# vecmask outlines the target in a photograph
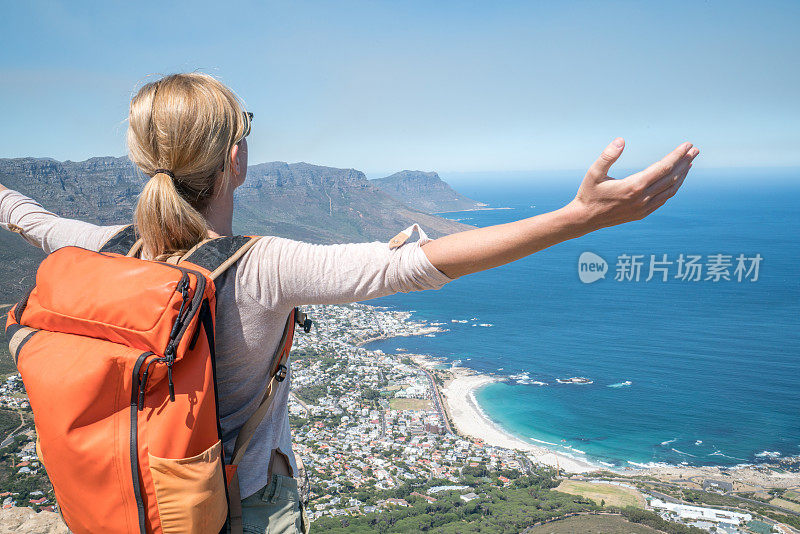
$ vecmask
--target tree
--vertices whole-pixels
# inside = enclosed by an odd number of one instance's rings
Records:
[[[374,389],[367,387],[363,387],[361,393],[362,399],[369,401],[373,401],[380,398],[380,392]]]

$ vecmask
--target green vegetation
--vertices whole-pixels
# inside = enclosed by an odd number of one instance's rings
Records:
[[[320,359],[320,366],[323,371],[329,370],[331,368],[341,363],[338,358],[327,356]]]
[[[482,463],[476,466],[468,466],[464,467],[461,471],[462,476],[467,477],[472,477],[477,478],[486,477],[489,475],[489,471],[486,465]]]
[[[32,246],[19,236],[10,232],[0,231],[0,282],[0,305],[12,304],[20,300],[33,284],[35,271],[39,263],[44,257],[44,253],[39,249]],[[3,307],[0,311],[4,327],[7,308]],[[0,331],[5,329],[0,327]]]
[[[362,400],[363,399],[366,401],[372,401],[376,400],[380,398],[380,392],[374,389],[368,387],[364,387],[361,391]]]
[[[0,409],[0,441],[4,440],[8,434],[20,425],[20,416],[17,412],[10,410]]]
[[[764,496],[757,494],[753,492],[738,492],[737,495],[749,499],[756,500],[767,503],[772,499],[770,498],[765,498]]]
[[[0,378],[16,373],[17,371],[16,367],[10,354],[8,351],[8,346],[4,339],[0,335]]]
[[[0,311],[0,332],[0,378],[17,372],[14,362],[8,350],[8,341],[5,335],[5,326],[7,318],[7,308],[2,308]]]
[[[629,521],[635,523],[646,525],[659,531],[671,534],[703,534],[707,531],[698,528],[668,521],[662,518],[656,512],[630,507],[625,507],[620,510],[621,515]]]
[[[44,470],[35,475],[19,476],[12,472],[7,476],[0,480],[0,486],[5,491],[16,493],[20,493],[15,498],[17,504],[23,506],[29,506],[28,499],[33,497],[30,494],[36,491],[42,491],[46,497],[53,501],[54,499],[52,486]]]
[[[379,493],[376,497],[381,500],[391,497],[405,499],[410,506],[390,506],[381,513],[361,516],[332,518],[328,517],[317,520],[312,527],[315,532],[355,533],[378,532],[384,533],[429,531],[447,533],[489,532],[493,533],[518,532],[538,522],[548,520],[571,513],[596,511],[600,508],[588,499],[551,490],[557,485],[550,470],[541,470],[534,475],[521,477],[505,488],[495,477],[475,477],[467,473],[464,481],[478,497],[468,503],[461,499],[462,492],[451,491],[436,494],[434,503],[410,493],[415,492],[423,494],[437,482],[418,484],[408,483],[396,489]]]
[[[787,515],[776,511],[766,510],[760,514],[769,518],[786,524],[798,529],[800,529],[800,516],[791,515]]]
[[[296,396],[306,403],[315,404],[316,401],[328,394],[328,388],[324,385],[314,385],[316,386],[311,386],[300,389],[295,392]]]
[[[541,525],[525,531],[529,534],[570,534],[579,533],[626,534],[656,534],[660,532],[648,526],[632,523],[617,515],[607,515],[579,515]]]
[[[290,426],[292,428],[301,428],[308,423],[308,419],[303,417],[290,414],[289,416]]]
[[[44,469],[40,469],[38,473],[18,474],[16,467],[13,467],[16,462],[14,453],[32,441],[27,436],[17,434],[14,438],[13,443],[0,450],[0,492],[10,492],[20,494],[15,497],[15,501],[18,506],[29,506],[28,499],[34,497],[30,494],[40,490],[52,502],[54,498],[51,484]],[[13,413],[16,422],[13,428],[19,425],[19,415]]]

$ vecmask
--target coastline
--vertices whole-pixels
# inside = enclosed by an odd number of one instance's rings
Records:
[[[470,369],[462,367],[452,367],[447,370],[451,377],[440,390],[445,402],[447,413],[458,432],[464,435],[479,440],[488,445],[517,450],[523,452],[534,462],[553,467],[567,473],[584,473],[601,470],[601,466],[540,446],[529,443],[505,430],[488,416],[479,405],[475,398],[475,392],[482,387],[499,380],[498,378],[478,373]],[[431,368],[436,364],[431,359],[412,354],[412,358],[420,367]]]
[[[594,463],[587,459],[577,458],[545,447],[529,443],[507,431],[489,417],[475,400],[475,392],[482,387],[502,379],[462,367],[447,368],[451,377],[440,390],[444,399],[447,413],[459,433],[481,441],[486,444],[520,451],[524,453],[534,462],[559,469],[562,474],[577,475],[601,472],[609,472],[624,476],[649,476],[665,482],[685,481],[687,488],[701,489],[702,485],[695,481],[706,479],[726,480],[732,482],[737,490],[758,492],[770,487],[792,487],[800,485],[800,473],[775,471],[772,466],[744,464],[733,467],[711,466],[691,466],[663,464],[645,467],[608,467]],[[434,367],[440,363],[428,357],[419,355],[410,355],[419,366],[426,368]]]
[[[415,329],[407,332],[397,333],[384,333],[373,336],[366,337],[354,343],[355,346],[362,347],[369,343],[381,340],[399,337],[406,337],[419,336],[441,332],[445,330],[438,327],[432,326],[426,327],[418,327]]]
[[[660,464],[625,467],[609,467],[585,458],[577,458],[566,453],[528,442],[505,429],[487,415],[474,397],[477,390],[492,383],[499,382],[502,378],[481,373],[469,368],[449,365],[442,368],[442,360],[423,354],[402,352],[397,355],[410,357],[419,368],[446,374],[443,386],[437,385],[446,416],[459,434],[468,439],[476,440],[489,445],[523,452],[533,462],[559,469],[562,474],[575,475],[603,472],[617,474],[621,476],[640,476],[651,477],[666,482],[683,481],[687,488],[702,489],[697,480],[714,479],[731,481],[738,491],[761,491],[766,487],[787,487],[800,486],[800,473],[779,464],[742,464],[734,466],[700,466]],[[385,332],[378,336],[369,338],[359,345],[379,339],[413,336],[443,329],[420,322],[409,321],[412,312],[406,312],[405,320],[411,328],[398,332]]]
[[[485,206],[483,207],[478,207],[461,210],[456,210],[436,212],[433,213],[434,215],[452,213],[468,212],[477,211],[505,210],[511,210],[516,208],[508,207],[493,207]]]

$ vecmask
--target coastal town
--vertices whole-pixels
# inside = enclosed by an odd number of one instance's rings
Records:
[[[343,500],[336,496],[344,487],[357,494],[395,488],[410,480],[441,480],[444,488],[457,488],[464,467],[487,466],[491,470],[524,472],[529,462],[519,451],[481,444],[453,433],[436,389],[434,377],[407,357],[367,350],[357,345],[374,338],[397,335],[423,335],[440,330],[438,326],[429,326],[409,321],[409,312],[383,311],[365,305],[353,305],[348,307],[309,307],[308,314],[316,319],[317,335],[296,337],[295,359],[292,368],[293,394],[290,406],[296,455],[302,459],[310,483],[311,518],[375,512],[382,506],[404,505],[403,499],[368,505],[356,498]]]
[[[412,313],[359,304],[336,306],[308,306],[303,308],[315,322],[310,333],[297,332],[292,350],[290,416],[301,491],[316,531],[354,528],[384,518],[403,518],[391,531],[410,531],[399,527],[416,511],[426,515],[451,508],[462,514],[496,505],[498,495],[518,491],[531,496],[530,484],[556,489],[550,515],[531,515],[530,525],[560,521],[605,521],[609,515],[622,514],[627,520],[657,525],[665,532],[800,532],[800,475],[790,466],[750,466],[738,470],[676,466],[645,470],[610,471],[583,459],[533,445],[505,432],[486,416],[474,402],[473,390],[500,378],[449,365],[426,356],[403,352],[389,353],[364,347],[371,340],[400,336],[436,335],[447,329],[447,323],[428,323],[415,319]],[[31,415],[20,376],[12,370],[0,378],[0,412],[6,417],[0,452],[0,514],[26,507],[45,514],[57,511],[55,497],[44,470],[37,457]],[[542,509],[538,500],[521,508]]]

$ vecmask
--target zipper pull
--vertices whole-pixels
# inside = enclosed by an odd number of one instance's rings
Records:
[[[168,383],[170,400],[171,402],[175,402],[175,395],[173,379],[172,372],[172,361],[168,361],[167,364]]]
[[[178,283],[176,289],[182,293],[182,302],[176,319],[170,334],[170,339],[175,339],[183,321],[183,315],[185,311],[187,303],[189,302],[189,279],[186,274]]]
[[[145,391],[145,387],[147,378],[147,372],[146,370],[140,382],[139,388],[138,405],[138,410],[143,410],[144,406]]]
[[[188,274],[184,273],[183,277],[179,281],[175,289],[180,292],[182,296],[182,300],[177,317],[171,330],[170,339],[164,354],[167,367],[168,384],[170,401],[175,402],[175,395],[172,371],[172,366],[175,360],[175,349],[176,351],[175,341],[182,325],[185,319],[184,315],[189,299],[189,289],[190,281]]]
[[[172,373],[172,366],[175,360],[174,351],[175,353],[175,346],[171,340],[165,352],[165,359],[161,361],[165,361],[167,367],[168,383],[170,401],[174,402],[175,398],[174,385]]]
[[[143,411],[144,407],[144,403],[147,381],[148,379],[150,366],[161,360],[158,358],[148,361],[143,374],[139,382],[139,392],[138,409]]]

